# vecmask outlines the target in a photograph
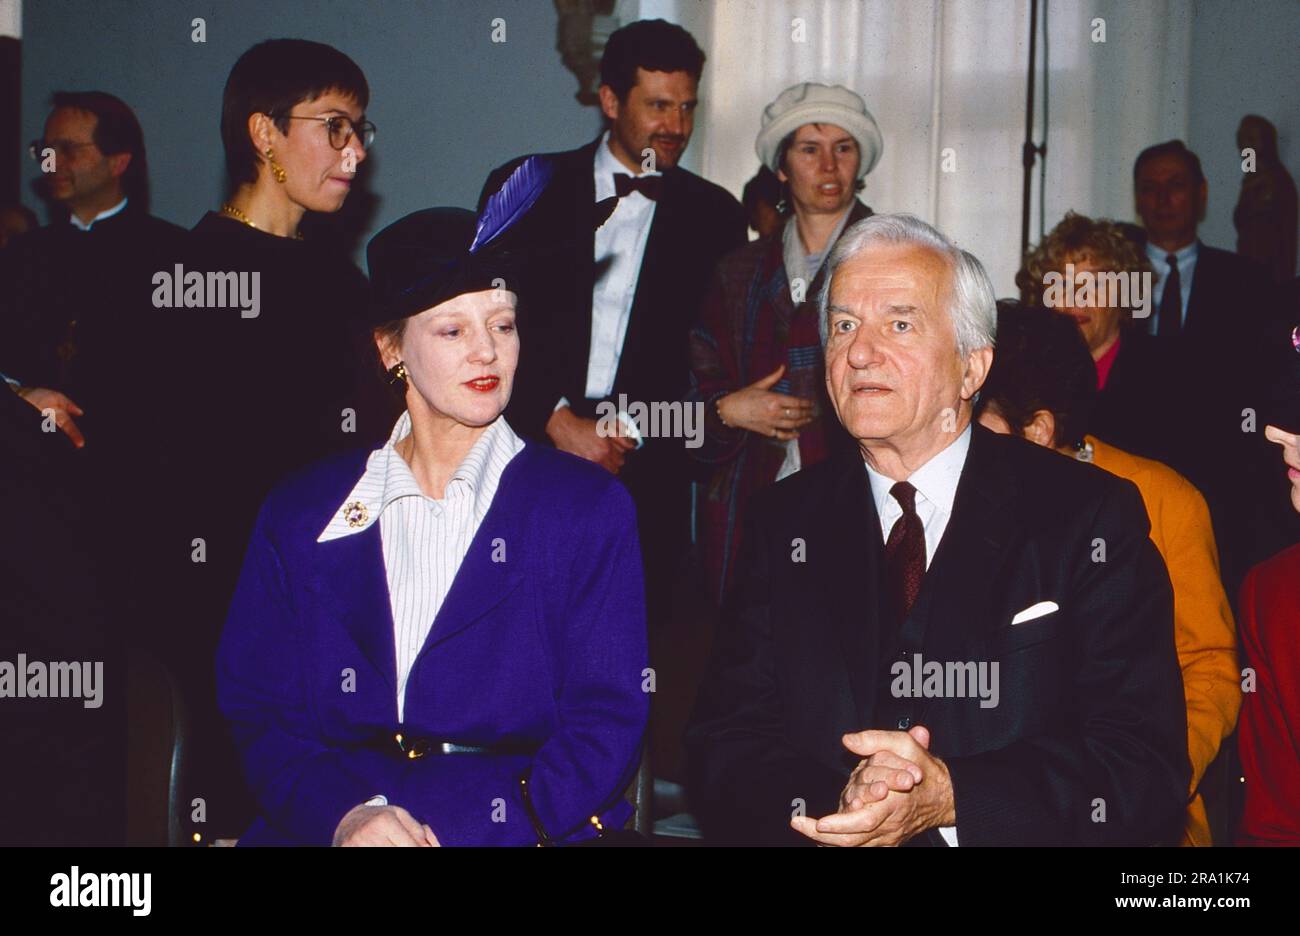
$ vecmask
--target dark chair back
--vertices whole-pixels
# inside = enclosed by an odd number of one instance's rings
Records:
[[[178,846],[184,844],[182,814],[185,805],[179,801],[187,743],[187,718],[178,688],[166,667],[155,658],[140,650],[128,653],[127,715],[127,845]]]

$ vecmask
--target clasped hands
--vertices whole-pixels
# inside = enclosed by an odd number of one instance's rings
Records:
[[[351,809],[340,821],[334,834],[332,844],[336,847],[381,846],[414,847],[436,847],[440,844],[431,828],[415,819],[405,808],[392,805],[360,805]]]
[[[930,734],[926,728],[917,725],[906,731],[868,730],[845,735],[842,740],[848,750],[863,758],[855,768],[841,794],[838,813],[819,818],[796,816],[791,819],[791,828],[824,846],[897,846],[928,829],[956,825],[955,806],[950,774],[943,761],[929,754]]]

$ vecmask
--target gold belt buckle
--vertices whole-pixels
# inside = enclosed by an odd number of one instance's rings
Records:
[[[427,748],[424,742],[418,741],[408,743],[400,732],[394,735],[395,741],[399,750],[405,754],[408,759],[418,759],[424,757],[428,752]]]

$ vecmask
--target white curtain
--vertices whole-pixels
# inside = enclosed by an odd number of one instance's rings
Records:
[[[763,108],[785,87],[806,80],[845,85],[863,95],[885,138],[883,157],[868,179],[862,199],[876,211],[907,211],[932,223],[984,261],[999,295],[1012,296],[1019,253],[1030,3],[1020,0],[640,0],[639,16],[671,19],[693,32],[708,56],[697,123],[684,165],[738,194],[759,165],[752,149]],[[1186,135],[1191,13],[1187,0],[1045,0],[1049,99],[1045,220],[1049,230],[1067,210],[1128,220],[1133,217],[1132,160],[1148,144]],[[1035,140],[1041,143],[1044,52],[1040,18]],[[1040,175],[1035,168],[1030,241],[1040,238]]]
[[[0,0],[0,37],[6,37],[21,38],[21,24],[22,20],[21,9],[21,0]]]

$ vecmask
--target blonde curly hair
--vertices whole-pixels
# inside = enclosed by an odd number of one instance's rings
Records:
[[[1064,273],[1066,263],[1087,260],[1108,271],[1121,273],[1148,272],[1152,270],[1144,249],[1119,223],[1106,219],[1093,219],[1071,211],[1049,233],[1044,240],[1026,255],[1023,266],[1015,278],[1024,302],[1036,305],[1042,305],[1046,275],[1051,272]]]

